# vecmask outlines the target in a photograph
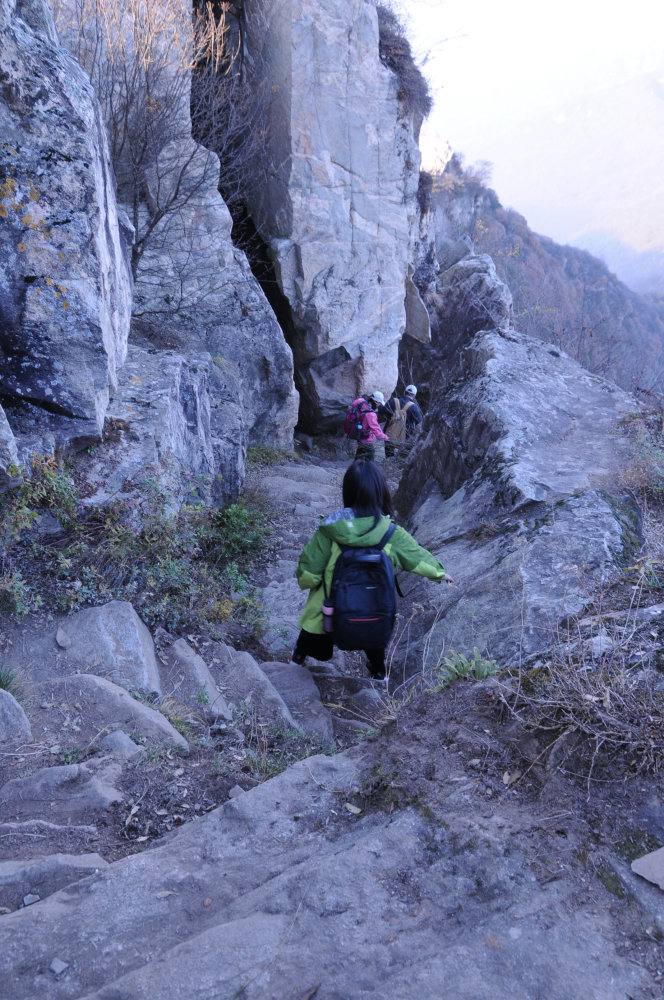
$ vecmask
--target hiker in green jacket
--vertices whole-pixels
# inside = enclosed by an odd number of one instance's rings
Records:
[[[344,507],[322,518],[313,536],[302,551],[295,575],[301,589],[309,589],[309,595],[299,623],[301,629],[292,656],[292,662],[303,664],[307,655],[324,662],[333,656],[334,637],[324,630],[322,607],[325,592],[330,592],[335,563],[341,551],[340,545],[362,547],[375,545],[380,542],[389,527],[393,512],[392,502],[385,478],[379,466],[372,462],[359,460],[352,463],[344,475],[342,490]],[[413,572],[432,580],[454,583],[440,562],[417,542],[404,528],[398,526],[383,549],[395,568]],[[367,666],[372,678],[385,678],[385,648],[364,650],[368,658]]]

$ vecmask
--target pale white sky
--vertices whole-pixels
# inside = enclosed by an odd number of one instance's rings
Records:
[[[397,0],[417,60],[429,80],[435,107],[420,136],[425,168],[435,165],[435,151],[448,141],[455,151],[463,153],[468,164],[485,159],[493,164],[492,183],[503,203],[523,213],[534,230],[562,242],[580,242],[596,253],[592,240],[601,229],[631,252],[664,251],[664,5],[664,0],[483,0]],[[631,231],[646,215],[650,221],[649,239]]]
[[[569,98],[601,89],[636,75],[660,71],[664,74],[664,2],[660,0],[555,0],[554,4],[535,0],[402,0],[413,48],[428,77],[436,104],[428,130],[438,132],[459,150],[465,145],[476,149],[483,136],[511,129],[516,122],[559,106]]]

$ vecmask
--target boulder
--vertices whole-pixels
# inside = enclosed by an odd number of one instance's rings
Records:
[[[287,0],[267,5],[258,0],[245,3],[248,72],[255,85],[270,93],[269,124],[263,163],[256,166],[254,186],[248,197],[250,213],[273,258],[277,283],[292,313],[292,342],[302,398],[303,429],[337,428],[345,405],[361,391],[377,389],[390,393],[397,381],[397,346],[406,326],[406,293],[411,250],[418,230],[417,194],[420,158],[416,137],[418,122],[400,101],[397,76],[380,62],[378,19],[375,5],[359,0],[340,5],[333,0]]]
[[[11,779],[0,788],[0,809],[5,820],[46,820],[62,823],[89,822],[91,818],[105,814],[114,804],[122,802],[122,795],[108,779],[117,780],[119,772],[97,774],[91,764],[85,763],[42,768],[25,778]]]
[[[141,752],[141,747],[132,740],[126,733],[121,730],[114,730],[108,734],[99,741],[99,749],[119,759],[130,760],[138,756]]]
[[[218,643],[211,647],[213,651],[211,665],[217,665],[215,670],[218,680],[218,686],[231,708],[242,714],[254,715],[257,723],[296,729],[300,728],[284,699],[250,653],[237,651],[231,647]]]
[[[43,699],[42,731],[54,733],[63,743],[67,738],[75,740],[77,745],[93,744],[105,734],[110,735],[119,730],[134,737],[136,741],[154,746],[167,744],[184,750],[188,749],[188,743],[159,710],[133,697],[122,687],[102,677],[83,673],[42,684],[40,689]],[[123,756],[133,752],[124,742]],[[118,751],[117,741],[111,750]]]
[[[24,710],[9,691],[0,688],[0,744],[13,743],[25,743],[33,741],[30,724]]]
[[[213,677],[205,661],[183,638],[174,641],[162,654],[163,665],[162,669],[163,685],[168,697],[186,705],[196,714],[211,721],[220,718],[228,720],[232,719],[232,713],[225,699],[217,688]]]
[[[114,183],[100,110],[87,76],[58,41],[49,9],[41,0],[25,3],[3,0],[0,4],[0,68],[5,96],[0,108],[0,169],[3,180],[0,186],[1,243],[4,266],[0,275],[1,349],[0,388],[22,462],[46,438],[51,446],[69,447],[99,437],[109,396],[125,354],[130,317],[131,285],[126,252],[118,221]]]
[[[319,691],[308,668],[292,663],[275,662],[261,663],[261,668],[283,698],[300,728],[322,743],[332,744],[334,735],[332,718],[328,710],[323,705]]]
[[[103,606],[83,610],[68,618],[61,626],[63,634],[71,641],[62,654],[68,670],[94,674],[104,677],[129,690],[135,689],[147,694],[161,695],[161,685],[152,637],[129,602],[113,601]]]

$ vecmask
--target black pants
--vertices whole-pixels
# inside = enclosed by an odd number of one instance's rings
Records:
[[[317,634],[311,633],[302,629],[299,634],[293,654],[294,662],[302,663],[305,657],[309,656],[320,661],[327,661],[332,658],[334,649],[333,637],[330,633]],[[385,648],[378,649],[367,649],[363,650],[369,660],[367,666],[371,676],[378,679],[385,678]]]
[[[355,455],[355,460],[366,459],[364,460],[374,461],[375,457],[375,451],[374,444],[360,441],[358,444]]]

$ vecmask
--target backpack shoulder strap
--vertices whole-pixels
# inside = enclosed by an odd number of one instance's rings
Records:
[[[382,550],[394,533],[396,529],[396,525],[392,522],[389,526],[381,541],[372,547],[381,550]]]
[[[374,547],[379,550],[382,550],[396,530],[396,523],[392,522],[380,542]],[[395,588],[399,596],[403,598],[403,592],[402,592],[395,574],[394,578]]]
[[[395,404],[393,413],[395,417],[398,417],[401,411],[401,406],[399,398],[395,396],[394,399],[394,404]]]
[[[403,412],[406,413],[410,407],[414,406],[414,401],[410,400],[403,406]]]

